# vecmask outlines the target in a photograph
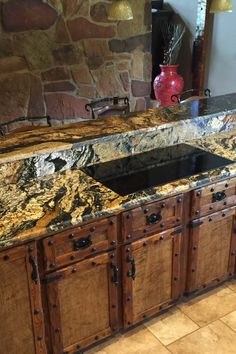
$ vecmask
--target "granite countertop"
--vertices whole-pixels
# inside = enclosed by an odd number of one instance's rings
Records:
[[[86,121],[68,125],[51,127],[43,127],[36,130],[12,134],[0,139],[0,163],[24,159],[33,156],[54,151],[60,151],[67,150],[89,141],[97,141],[101,142],[101,137],[105,140],[114,140],[117,134],[119,139],[124,135],[138,133],[140,133],[143,128],[145,131],[155,129],[178,125],[181,122],[192,120],[195,118],[212,117],[222,117],[229,116],[236,113],[236,93],[198,100],[168,107],[151,109],[145,112],[138,113],[133,113],[126,116],[114,116],[105,118],[101,120]]]
[[[125,209],[137,206],[144,203],[153,201],[188,191],[203,185],[236,176],[236,128],[229,132],[223,132],[216,134],[197,140],[187,140],[188,144],[200,147],[206,150],[220,155],[235,161],[232,165],[206,173],[199,174],[192,177],[179,180],[160,187],[155,187],[123,197],[108,189],[85,174],[78,168],[70,169],[52,174],[31,179],[30,180],[22,179],[17,180],[16,183],[0,184],[0,249],[27,241],[70,227],[78,225],[89,220],[118,213]]]
[[[32,178],[44,176],[76,167],[112,160],[112,159],[146,151],[152,149],[180,143],[190,139],[198,139],[205,135],[209,135],[222,131],[228,131],[236,126],[236,93],[227,95],[197,100],[179,105],[149,110],[141,113],[134,113],[123,117],[117,116],[107,117],[101,120],[82,122],[76,124],[46,128],[38,128],[32,131],[16,133],[0,139],[0,184],[14,183],[20,179],[28,180]]]

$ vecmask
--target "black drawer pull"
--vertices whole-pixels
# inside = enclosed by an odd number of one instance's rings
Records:
[[[38,270],[38,266],[34,256],[30,255],[29,258],[29,263],[31,264],[32,270],[31,277],[32,281],[36,284],[38,283],[39,274]]]
[[[162,218],[160,211],[159,213],[154,214],[156,213],[154,213],[146,217],[146,223],[149,224],[154,224],[159,222],[163,219]]]
[[[212,199],[213,204],[215,202],[216,202],[224,200],[226,197],[226,195],[224,191],[220,192],[218,192],[213,194]]]
[[[134,259],[130,259],[130,261],[129,261],[131,264],[131,269],[129,270],[127,275],[129,276],[127,277],[131,277],[134,281],[135,280],[136,274],[136,266],[135,261]]]
[[[77,251],[81,249],[84,249],[92,245],[92,243],[91,236],[89,235],[86,237],[81,238],[77,240],[74,240],[73,242],[74,246],[74,250]]]
[[[111,264],[111,266],[113,273],[112,278],[112,282],[117,285],[119,284],[118,276],[119,268],[117,265],[113,264]]]

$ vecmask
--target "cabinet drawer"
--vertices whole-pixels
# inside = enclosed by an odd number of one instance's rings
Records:
[[[117,224],[116,217],[110,217],[94,223],[92,223],[54,235],[43,240],[45,262],[45,266],[47,271],[55,269],[62,266],[85,258],[98,252],[105,251],[117,245]]]
[[[193,218],[198,218],[199,216],[203,216],[208,214],[214,212],[221,210],[236,204],[236,178],[227,180],[210,185],[193,191],[192,194],[192,199],[191,214]]]
[[[181,224],[182,212],[183,200],[183,196],[182,194],[175,197],[166,199],[161,201],[145,205],[123,213],[122,216],[123,241],[128,241],[142,237],[146,236],[147,234],[160,232],[160,231],[177,226]]]

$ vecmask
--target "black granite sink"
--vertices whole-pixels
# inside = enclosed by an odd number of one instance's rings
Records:
[[[147,152],[108,162],[96,164],[82,169],[85,173],[92,177],[120,195],[123,196],[155,186],[160,186],[164,184],[205,172],[226,166],[235,162],[209,152],[184,144],[181,144],[153,150]]]

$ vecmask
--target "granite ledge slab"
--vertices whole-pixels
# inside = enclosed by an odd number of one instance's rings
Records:
[[[117,158],[157,148],[180,143],[190,139],[198,139],[204,136],[233,129],[236,125],[236,93],[193,101],[184,104],[151,110],[137,114],[133,114],[123,117],[117,116],[107,117],[103,119],[50,128],[41,128],[33,131],[18,133],[0,139],[0,184],[13,183],[21,179],[27,180],[37,177],[44,176],[76,167],[80,167],[91,164],[108,161]]]
[[[61,230],[79,225],[85,222],[98,218],[116,214],[124,210],[146,203],[183,193],[207,184],[236,176],[236,131],[222,133],[195,141],[188,141],[188,144],[198,146],[206,150],[220,154],[235,161],[232,165],[206,173],[199,174],[192,177],[179,180],[159,187],[155,187],[123,197],[118,195],[83,173],[80,169],[68,170],[28,181],[20,180],[15,184],[11,184],[0,186],[0,249],[20,244],[24,242],[43,237]]]

